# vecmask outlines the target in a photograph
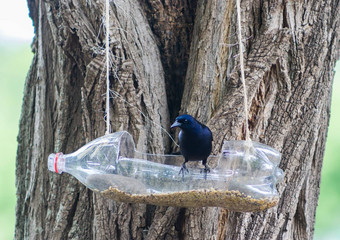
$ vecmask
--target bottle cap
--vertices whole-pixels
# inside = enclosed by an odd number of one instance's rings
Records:
[[[63,155],[60,151],[60,153],[53,153],[49,155],[48,160],[48,167],[49,171],[55,172],[61,174],[63,172],[64,164],[64,160]]]

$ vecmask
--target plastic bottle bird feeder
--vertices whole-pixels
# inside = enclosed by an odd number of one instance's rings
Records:
[[[72,175],[89,188],[106,197],[122,202],[141,203],[165,206],[192,207],[213,206],[226,208],[233,211],[240,211],[244,212],[265,210],[276,205],[278,200],[276,185],[283,177],[283,172],[278,166],[282,155],[274,149],[266,145],[254,142],[238,141],[225,141],[221,156],[209,156],[208,163],[212,169],[205,179],[200,167],[188,167],[190,172],[183,177],[178,173],[184,160],[181,155],[169,155],[147,154],[136,151],[134,141],[128,132],[122,131],[100,137],[87,144],[72,154],[50,154],[48,158],[48,167],[50,171],[59,173],[66,172]]]

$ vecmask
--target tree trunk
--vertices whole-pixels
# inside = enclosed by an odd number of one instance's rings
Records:
[[[339,48],[339,2],[334,0],[318,1],[241,1],[245,53],[245,69],[248,98],[249,126],[252,139],[272,146],[284,154],[280,166],[285,172],[284,181],[278,185],[280,199],[277,206],[264,212],[252,213],[238,213],[219,208],[177,208],[115,202],[92,192],[68,174],[56,175],[47,170],[47,157],[49,153],[61,151],[68,154],[105,132],[104,112],[105,104],[104,48],[105,38],[102,26],[105,1],[65,0],[55,1],[27,0],[36,31],[36,36],[32,45],[35,55],[26,82],[20,126],[16,176],[17,198],[15,239],[312,239],[319,191],[320,176],[329,116],[333,70]],[[110,59],[114,67],[110,68],[111,89],[114,93],[111,103],[111,121],[112,131],[127,130],[132,134],[139,150],[157,153],[170,152],[173,147],[168,138],[155,123],[167,129],[178,113],[189,113],[208,125],[214,134],[214,154],[218,154],[224,140],[244,139],[243,88],[237,87],[239,80],[239,65],[236,35],[236,14],[234,2],[222,0],[206,1],[115,0],[110,3]]]

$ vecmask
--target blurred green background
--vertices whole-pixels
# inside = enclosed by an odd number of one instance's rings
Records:
[[[16,137],[18,133],[18,126],[23,93],[24,81],[33,55],[31,52],[29,44],[20,42],[5,42],[1,39],[0,50],[0,107],[1,111],[0,116],[0,147],[3,158],[0,161],[0,240],[13,239],[15,218],[15,205],[16,201],[15,188],[15,161],[17,146]]]
[[[315,239],[330,240],[340,239],[340,150],[340,93],[340,61],[337,61],[335,69],[336,73],[334,79],[332,94],[331,115],[327,138],[326,147],[322,172],[321,185],[319,200],[316,216],[315,235]]]
[[[31,21],[28,17],[25,0],[16,0],[11,2],[13,6],[13,11],[3,5],[0,11],[0,105],[1,112],[0,117],[0,148],[3,157],[0,162],[0,240],[13,239],[14,233],[16,196],[15,193],[15,161],[17,145],[16,139],[18,132],[18,127],[22,101],[24,84],[25,80],[33,55],[30,49],[30,44],[33,34],[33,30],[31,26]],[[317,212],[315,230],[315,239],[320,240],[326,240],[340,239],[340,151],[340,123],[340,101],[340,81],[340,61],[335,68],[337,72],[334,81],[330,124],[329,128],[324,163],[322,172],[321,193]],[[8,12],[15,12],[22,17],[22,19],[14,18],[14,14],[8,14]],[[24,8],[18,11],[19,5]],[[9,31],[14,29],[13,34]],[[16,25],[9,26],[11,23]]]

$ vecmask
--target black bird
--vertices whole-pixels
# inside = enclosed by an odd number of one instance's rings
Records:
[[[179,133],[179,137],[180,153],[184,156],[185,160],[179,173],[180,174],[181,172],[183,177],[185,171],[189,172],[185,164],[189,161],[198,161],[202,160],[202,164],[206,167],[203,170],[205,174],[205,179],[207,174],[210,170],[207,164],[207,159],[210,154],[212,150],[212,143],[213,139],[212,134],[209,128],[195,119],[195,118],[190,115],[185,114],[177,117],[175,121],[171,126],[171,128],[179,127],[181,130]]]

